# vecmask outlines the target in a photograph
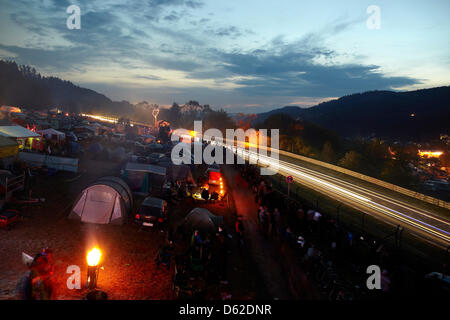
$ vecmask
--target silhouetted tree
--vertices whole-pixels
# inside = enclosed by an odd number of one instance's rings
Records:
[[[330,142],[328,140],[323,146],[322,151],[320,156],[323,161],[330,163],[334,163],[335,159],[335,154],[332,146]]]
[[[360,170],[362,157],[358,152],[354,151],[348,151],[343,158],[339,160],[339,165],[348,169],[357,171]]]

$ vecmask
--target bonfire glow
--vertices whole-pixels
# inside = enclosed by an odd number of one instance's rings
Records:
[[[89,266],[97,266],[100,260],[102,254],[100,250],[97,248],[93,248],[92,250],[88,252],[87,257],[87,262]]]

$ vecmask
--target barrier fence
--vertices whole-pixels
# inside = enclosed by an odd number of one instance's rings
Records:
[[[354,177],[359,179],[385,188],[408,196],[420,200],[446,209],[450,209],[450,203],[433,197],[422,194],[418,192],[401,187],[378,179],[356,172],[331,164],[322,161],[307,157],[281,150],[274,151],[280,155],[281,155],[306,162],[341,173]],[[225,138],[223,140],[223,144],[233,145],[233,151],[238,152],[245,150],[245,148],[236,147],[239,145],[249,145],[247,143],[231,141]],[[272,148],[258,145],[251,145],[252,149],[264,150],[271,153]],[[204,140],[211,142],[212,141],[212,137],[203,136]],[[251,157],[256,157],[259,161],[259,153],[254,152]]]
[[[379,220],[366,213],[351,208],[344,205],[308,188],[296,183],[291,184],[288,197],[286,178],[278,174],[273,176],[267,176],[264,178],[271,183],[273,188],[281,197],[285,199],[285,210],[289,210],[291,202],[299,204],[304,208],[310,208],[319,211],[326,217],[333,219],[347,231],[351,231],[355,236],[374,239],[379,243],[395,249],[401,252],[408,252],[408,258],[412,259],[425,261],[431,265],[438,267],[445,261],[450,262],[450,246],[444,250],[427,243],[422,243],[418,242],[415,236],[408,229],[395,224],[389,224],[384,221]]]

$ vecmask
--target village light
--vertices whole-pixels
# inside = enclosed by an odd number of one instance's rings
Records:
[[[98,248],[94,248],[88,252],[87,257],[88,270],[87,275],[87,285],[89,289],[93,289],[96,287],[97,283],[99,269],[98,266],[102,254],[101,252]]]

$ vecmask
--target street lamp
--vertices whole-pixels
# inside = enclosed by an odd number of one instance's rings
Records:
[[[98,276],[99,269],[98,266],[102,253],[97,247],[94,248],[88,252],[87,257],[88,270],[87,275],[87,288],[92,289],[96,288]]]

